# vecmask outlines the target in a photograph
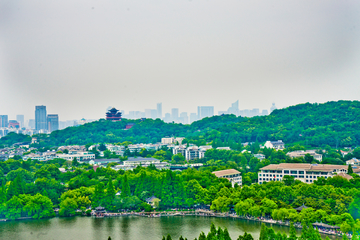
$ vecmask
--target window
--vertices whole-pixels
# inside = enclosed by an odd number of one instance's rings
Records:
[[[304,174],[304,171],[299,171],[299,174]]]
[[[291,174],[297,174],[297,171],[295,170],[291,170]]]
[[[304,178],[304,175],[300,175],[299,178]]]
[[[289,170],[284,170],[284,174],[289,174]]]

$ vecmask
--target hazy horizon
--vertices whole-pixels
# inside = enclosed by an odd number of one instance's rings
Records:
[[[197,112],[197,106],[215,106],[215,113],[227,110],[234,101],[239,100],[239,109],[270,109],[273,102],[280,108],[307,102],[318,103],[341,100],[359,100],[360,76],[360,1],[310,0],[294,1],[276,0],[262,1],[185,1],[171,2],[155,0],[151,2],[113,1],[70,1],[46,2],[33,0],[23,1],[0,0],[0,115],[9,115],[9,119],[15,119],[17,114],[24,114],[26,119],[34,119],[35,105],[45,105],[49,114],[59,114],[60,121],[80,118],[93,119],[104,118],[107,107],[112,106],[124,111],[142,111],[156,108],[156,103],[163,102],[163,115],[173,108],[179,108],[179,112]]]

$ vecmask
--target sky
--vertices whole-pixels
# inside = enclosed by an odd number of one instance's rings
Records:
[[[11,119],[15,119],[16,114],[25,114],[25,119],[34,118],[35,105],[46,105],[48,114],[59,114],[60,120],[87,118],[94,119],[105,117],[106,108],[112,106],[125,111],[143,111],[150,108],[155,109],[158,102],[163,102],[163,114],[174,108],[179,108],[179,112],[196,112],[198,106],[215,106],[215,113],[228,109],[232,103],[239,99],[239,109],[269,109],[273,102],[280,108],[307,102],[322,102],[342,100],[360,100],[360,0],[342,0],[261,0],[184,0],[172,1],[166,0],[140,1],[105,0],[101,1],[81,0],[42,1],[38,0],[0,0],[0,115],[5,114]]]

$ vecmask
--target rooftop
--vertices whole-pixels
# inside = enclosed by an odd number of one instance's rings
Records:
[[[214,174],[218,177],[224,176],[226,175],[239,174],[240,172],[234,169],[226,169],[228,170],[223,170],[211,172]]]
[[[347,171],[347,166],[345,165],[335,165],[319,164],[315,164],[295,163],[281,163],[279,164],[271,164],[267,166],[260,169],[261,170],[274,170],[293,169],[305,170],[310,171],[308,170],[317,171],[332,171],[336,169],[346,169]]]

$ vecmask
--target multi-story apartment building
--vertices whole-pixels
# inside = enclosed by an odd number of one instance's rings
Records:
[[[223,170],[211,172],[217,177],[220,178],[224,178],[228,179],[231,183],[234,188],[235,183],[236,185],[237,183],[240,187],[242,184],[242,177],[240,172],[234,169],[226,169],[228,170]]]
[[[320,154],[316,153],[316,150],[309,150],[303,151],[305,150],[298,150],[300,151],[296,151],[287,153],[287,155],[291,157],[291,158],[300,157],[305,157],[306,154],[308,154],[313,157],[314,157],[314,159],[319,161],[320,163],[322,160],[322,154]]]
[[[75,152],[71,152],[71,154],[57,154],[57,157],[60,158],[65,159],[71,161],[75,158],[80,162],[87,162],[91,160],[95,160],[95,154],[94,154],[87,152],[77,152],[73,151]]]
[[[339,174],[343,175],[347,173],[348,165],[333,165],[315,164],[293,163],[281,163],[279,164],[271,164],[265,167],[261,168],[258,174],[258,180],[259,184],[264,182],[275,181],[282,181],[283,177],[287,175],[292,176],[297,180],[299,180],[305,183],[312,183],[320,177],[328,178]]]

